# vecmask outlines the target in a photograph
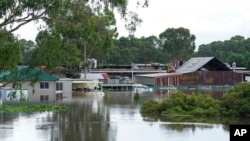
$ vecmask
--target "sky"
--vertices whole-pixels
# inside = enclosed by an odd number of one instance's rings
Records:
[[[176,28],[183,27],[190,30],[190,33],[196,36],[195,42],[197,47],[202,44],[208,44],[214,41],[221,41],[228,40],[232,37],[236,35],[240,35],[246,38],[250,38],[250,0],[149,0],[149,6],[146,8],[142,8],[136,9],[134,0],[129,0],[129,4],[128,8],[137,12],[139,16],[144,22],[138,27],[134,35],[139,38],[143,36],[146,37],[153,35],[158,37],[160,33],[164,32],[168,28]],[[34,40],[37,32],[37,24],[33,23],[25,26],[16,32],[19,36],[19,38],[23,38],[29,40]],[[123,20],[120,20],[119,16],[117,16],[117,24],[119,36],[128,36],[128,31],[126,31]]]

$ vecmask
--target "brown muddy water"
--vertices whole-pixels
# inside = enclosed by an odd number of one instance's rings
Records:
[[[141,102],[150,99],[156,99],[158,100],[167,97],[167,95],[157,95],[153,93],[144,93],[140,94],[139,100],[134,99],[134,94],[131,92],[110,92],[109,98],[105,99],[101,96],[92,93],[75,95],[70,99],[63,99],[60,103],[68,106],[68,111],[64,112],[23,113],[0,113],[0,140],[3,141],[81,141],[216,141],[229,141],[229,124],[223,124],[219,122],[209,122],[205,120],[201,122],[180,121],[176,122],[171,120],[157,119],[142,117],[139,111]]]

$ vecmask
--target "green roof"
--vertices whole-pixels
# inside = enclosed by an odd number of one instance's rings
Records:
[[[21,66],[23,67],[18,67],[18,70],[14,72],[8,71],[0,72],[0,82],[12,81],[16,80],[17,81],[29,81],[33,80],[46,81],[57,81],[60,79],[54,76],[37,69],[27,68],[29,67],[25,67]]]

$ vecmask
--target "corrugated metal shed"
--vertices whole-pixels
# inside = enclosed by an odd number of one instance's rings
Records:
[[[233,85],[239,82],[241,82],[243,77],[242,74],[237,73],[231,70],[226,65],[216,58],[214,57],[195,57],[197,58],[192,58],[190,59],[186,62],[179,68],[178,68],[176,72],[170,73],[157,73],[153,74],[137,75],[136,74],[135,79],[137,83],[141,83],[146,85],[163,86],[172,86],[170,85],[179,86],[204,85]]]
[[[201,70],[218,71],[229,71],[230,69],[223,63],[219,60],[214,57],[195,57],[190,59],[186,62],[180,67],[175,71],[183,73],[192,72],[193,72]]]

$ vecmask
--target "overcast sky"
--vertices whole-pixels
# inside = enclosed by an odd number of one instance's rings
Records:
[[[135,33],[136,37],[155,35],[157,36],[168,28],[174,28],[183,27],[189,29],[191,33],[196,36],[196,45],[205,44],[209,43],[213,41],[222,41],[230,39],[232,36],[239,35],[243,36],[246,38],[250,38],[250,0],[149,0],[149,7],[142,9],[142,8],[138,10],[139,16],[143,19],[143,23],[142,23]],[[128,33],[121,25],[119,31],[121,35],[128,35]],[[119,25],[122,23],[118,22]]]
[[[196,46],[199,46],[201,44],[207,44],[213,41],[222,41],[230,39],[232,36],[239,35],[243,36],[246,38],[250,38],[250,0],[149,0],[149,7],[137,9],[138,15],[142,18],[143,22],[137,29],[135,33],[136,38],[142,36],[147,37],[153,35],[157,36],[168,28],[174,28],[183,27],[189,29],[191,33],[196,36]],[[20,38],[24,38],[30,40],[34,40],[36,33],[35,23],[32,23],[27,26],[23,27],[16,33],[20,35]],[[127,36],[128,32],[125,30],[124,25],[121,20],[117,21],[119,36]],[[134,6],[129,6],[130,9],[134,9]]]

